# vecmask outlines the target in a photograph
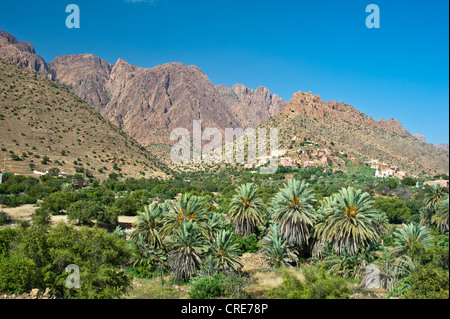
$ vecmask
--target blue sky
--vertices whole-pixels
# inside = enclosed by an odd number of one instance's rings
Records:
[[[214,84],[228,84],[241,83],[252,88],[264,85],[288,101],[296,91],[310,91],[321,96],[325,101],[336,100],[348,103],[376,119],[397,118],[410,132],[424,134],[428,141],[435,144],[449,141],[449,3],[444,0],[412,1],[390,0],[318,0],[314,1],[286,0],[269,1],[261,0],[163,0],[144,1],[139,0],[70,1],[0,0],[0,29],[11,33],[21,41],[29,41],[47,62],[60,55],[82,53],[92,53],[113,64],[119,57],[143,68],[169,62],[180,62],[199,66],[209,77]],[[69,29],[65,27],[66,5],[76,3],[81,10],[81,29]],[[381,16],[381,29],[368,29],[365,24],[367,5],[373,3],[379,5]]]

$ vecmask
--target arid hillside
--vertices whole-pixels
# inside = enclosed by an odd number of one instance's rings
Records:
[[[352,153],[368,159],[377,159],[398,167],[406,172],[415,173],[438,174],[449,173],[449,152],[438,148],[430,144],[423,143],[409,133],[400,122],[394,119],[376,121],[350,105],[334,101],[324,102],[317,94],[298,92],[293,97],[287,107],[266,123],[262,127],[277,127],[279,131],[279,138],[280,148],[295,148],[305,140],[311,140],[323,145],[327,145],[333,149]]]
[[[100,178],[106,178],[111,173],[121,174],[125,177],[165,177],[164,168],[139,144],[105,119],[92,107],[77,97],[65,87],[26,69],[10,64],[0,58],[0,129],[1,135],[0,170],[24,174],[32,174],[34,170],[48,170],[54,167],[67,174],[84,173]]]

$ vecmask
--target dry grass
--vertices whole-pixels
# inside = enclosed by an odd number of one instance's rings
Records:
[[[37,208],[37,206],[33,205],[23,205],[21,206],[12,208],[8,208],[0,206],[0,211],[2,211],[6,213],[15,220],[31,220],[33,214]]]
[[[172,286],[167,283],[169,279],[167,276],[164,279],[166,283],[163,287],[161,284],[160,278],[151,279],[147,279],[135,278],[133,283],[133,287],[129,293],[126,297],[126,299],[189,299],[187,291],[177,286]],[[175,287],[180,289],[173,288]]]
[[[283,281],[282,274],[282,270],[278,269],[276,270],[265,271],[263,270],[256,270],[251,272],[249,277],[248,284],[244,289],[248,294],[256,298],[263,298],[265,293],[277,288],[281,285]],[[303,281],[305,279],[303,275],[301,270],[297,268],[284,269],[290,273],[290,274]]]

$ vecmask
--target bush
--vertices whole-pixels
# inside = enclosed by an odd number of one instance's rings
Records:
[[[265,297],[276,299],[347,299],[352,292],[344,279],[340,278],[331,277],[321,270],[304,268],[303,271],[305,277],[305,281],[303,282],[285,270],[283,273],[283,283],[277,288],[267,293]]]
[[[2,279],[0,282],[0,291],[7,294],[18,294],[26,291],[28,292],[35,287],[34,286],[36,275],[36,265],[31,259],[21,254],[13,254],[7,258],[7,257],[0,255],[0,276]]]
[[[216,272],[213,276],[209,276],[199,277],[191,279],[191,289],[189,292],[189,296],[193,299],[211,299],[219,297],[224,294],[224,285],[225,275]]]
[[[131,287],[131,278],[120,269],[129,262],[130,252],[126,246],[126,240],[114,234],[109,234],[104,230],[82,227],[78,229],[60,223],[55,228],[47,229],[34,226],[24,229],[17,230],[17,234],[7,234],[0,230],[0,241],[12,243],[9,247],[10,251],[0,255],[0,292],[9,293],[19,293],[28,292],[33,288],[43,289],[50,287],[57,298],[108,299],[120,297]],[[68,274],[65,270],[70,263],[79,266],[81,284],[79,289],[67,288],[65,282]]]
[[[411,177],[404,177],[401,183],[403,184],[401,185],[410,186],[415,186],[417,182],[417,180]]]
[[[253,253],[257,252],[260,248],[256,234],[251,234],[251,235],[244,237],[237,236],[237,238],[236,242],[238,245],[238,247],[242,253]]]
[[[409,283],[410,287],[407,291],[403,296],[404,299],[449,299],[449,276],[448,272],[428,266],[424,266],[417,269],[411,276],[406,279]]]
[[[0,210],[0,226],[6,225],[11,223],[12,222],[12,218],[7,214],[5,212],[1,212]]]
[[[241,289],[244,285],[246,278],[242,277],[235,273],[227,273],[226,275],[223,273],[216,272],[211,276],[204,276],[191,279],[191,289],[188,295],[193,299],[211,299],[220,297],[224,297],[236,299],[243,299],[247,297],[247,294]]]
[[[385,213],[389,219],[389,223],[394,223],[396,224],[406,222],[410,216],[411,211],[404,200],[397,198],[390,198],[376,197],[374,201],[373,208],[374,208]]]
[[[118,215],[112,209],[108,209],[98,202],[94,201],[85,201],[81,200],[74,203],[70,206],[67,210],[68,219],[73,221],[77,220],[78,224],[83,225],[92,225],[92,221],[95,220],[95,221],[109,224],[114,225],[118,225]]]

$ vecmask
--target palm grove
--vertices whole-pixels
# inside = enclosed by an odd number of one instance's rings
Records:
[[[191,297],[206,298],[223,296],[234,297],[251,297],[235,290],[246,282],[242,275],[242,253],[260,250],[273,268],[303,267],[321,274],[321,280],[351,279],[363,285],[376,273],[381,288],[386,289],[391,296],[410,298],[448,298],[448,190],[437,187],[428,188],[421,198],[420,220],[394,225],[370,194],[353,186],[344,187],[318,200],[316,187],[298,179],[281,183],[269,197],[255,182],[245,182],[233,189],[225,209],[213,206],[209,197],[192,190],[160,204],[148,204],[143,198],[150,196],[141,190],[134,192],[132,203],[138,203],[135,229],[128,235],[119,227],[113,232],[92,228],[92,219],[114,224],[118,204],[112,195],[97,185],[98,194],[85,191],[83,200],[78,199],[71,190],[62,190],[53,197],[74,196],[67,210],[70,219],[78,223],[77,227],[64,225],[50,226],[50,212],[60,211],[44,199],[31,224],[24,223],[18,228],[7,227],[0,230],[0,291],[6,293],[20,293],[33,288],[50,288],[59,298],[113,298],[122,296],[130,289],[132,276],[156,277],[169,273],[173,281],[191,283]],[[329,294],[319,296],[307,290],[308,288],[286,274],[283,284],[265,297],[278,298],[335,298],[348,297],[350,292],[346,284],[334,282]],[[68,264],[76,264],[81,268],[81,289],[68,289],[63,282],[67,275],[64,270]],[[110,206],[99,207],[98,202],[108,202]],[[225,290],[226,280],[235,280]],[[343,294],[335,294],[339,284]],[[291,291],[301,291],[293,296]],[[310,284],[318,284],[315,278]],[[296,289],[286,289],[290,285]]]

